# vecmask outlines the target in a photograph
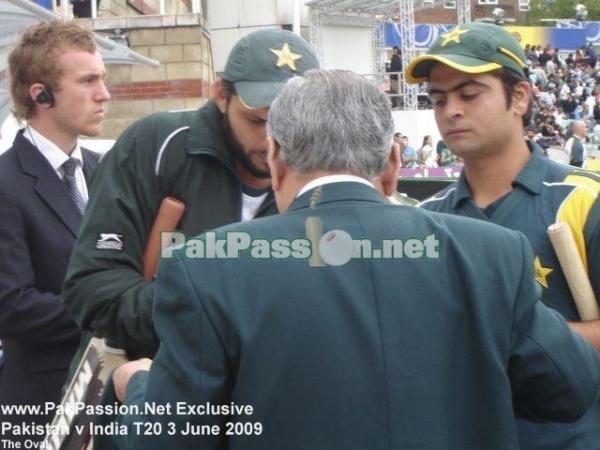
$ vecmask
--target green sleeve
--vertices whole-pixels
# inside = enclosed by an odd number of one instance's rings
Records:
[[[93,330],[97,336],[109,339],[112,346],[153,353],[158,345],[152,319],[153,283],[143,280],[142,255],[158,205],[160,193],[158,180],[154,172],[158,137],[152,135],[152,127],[147,123],[133,126],[120,137],[115,145],[102,159],[90,186],[90,197],[78,239],[73,251],[64,287],[64,300],[68,309],[80,326],[86,330]]]
[[[600,358],[597,352],[582,338],[572,331],[562,316],[557,312],[545,306],[539,299],[541,291],[535,280],[532,251],[525,237],[521,235],[522,249],[521,279],[514,303],[514,321],[508,370],[513,393],[513,403],[518,417],[534,421],[571,422],[581,417],[597,399],[600,380]]]
[[[588,215],[586,223],[584,227],[584,232],[587,260],[587,270],[596,299],[600,302],[600,195],[594,203]]]
[[[130,406],[137,405],[142,412],[145,404],[162,405],[171,405],[171,409],[164,414],[121,415],[117,418],[120,424],[127,426],[129,432],[126,438],[127,448],[148,450],[198,448],[216,450],[226,448],[225,422],[236,416],[187,414],[189,405],[222,405],[230,402],[230,392],[233,381],[230,374],[227,356],[220,337],[203,307],[199,294],[192,283],[190,273],[179,257],[162,264],[158,277],[155,311],[157,328],[161,343],[150,372],[140,372],[133,376],[127,387],[125,403]],[[221,430],[218,434],[192,437],[184,435],[187,426],[198,427],[205,426],[216,427]],[[133,423],[141,421],[148,423],[158,423],[157,428],[161,432],[151,436],[137,432]],[[211,295],[208,286],[204,295]],[[193,276],[200,276],[202,270]]]

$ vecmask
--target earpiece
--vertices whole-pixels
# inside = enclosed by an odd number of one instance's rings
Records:
[[[51,107],[54,106],[55,99],[54,98],[51,88],[44,86],[42,91],[36,96],[35,101],[36,102],[40,104],[42,104],[49,103]]]

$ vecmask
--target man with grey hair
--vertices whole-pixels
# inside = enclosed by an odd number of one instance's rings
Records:
[[[582,120],[575,120],[572,124],[572,135],[565,143],[564,148],[568,158],[569,165],[577,167],[585,167],[587,153],[584,142],[587,137],[588,127],[587,123]]]
[[[269,163],[277,205],[284,214],[223,227],[165,250],[157,278],[154,317],[161,345],[153,364],[149,359],[130,362],[115,371],[103,402],[110,406],[121,399],[128,414],[114,417],[100,416],[122,431],[107,437],[120,448],[287,449],[418,449],[505,450],[518,448],[513,413],[515,405],[526,415],[542,420],[575,420],[596,400],[600,386],[600,357],[583,339],[571,332],[564,320],[539,302],[531,251],[523,235],[493,225],[386,203],[384,196],[395,189],[399,156],[392,148],[393,122],[386,95],[371,82],[351,72],[314,70],[290,79],[268,113]]]

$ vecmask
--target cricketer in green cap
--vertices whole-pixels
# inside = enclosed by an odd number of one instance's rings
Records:
[[[288,79],[294,76],[303,74],[306,70],[319,68],[319,63],[314,52],[307,42],[294,33],[282,29],[271,28],[255,31],[247,35],[236,44],[230,54],[222,78],[234,84],[238,97],[244,106],[251,109],[257,109],[269,106],[281,90]]]
[[[414,59],[408,66],[405,72],[405,81],[410,84],[415,84],[427,81],[431,68],[435,62],[440,62],[462,72],[476,74],[489,72],[503,67],[511,70],[525,78],[526,57],[524,51],[514,36],[498,25],[481,22],[471,22],[457,26],[445,34],[440,35],[425,54]]]

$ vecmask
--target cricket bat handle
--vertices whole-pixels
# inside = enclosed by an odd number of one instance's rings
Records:
[[[148,240],[143,256],[144,279],[149,281],[153,279],[156,273],[160,257],[161,249],[160,238],[161,232],[175,230],[182,217],[185,210],[185,204],[177,199],[170,197],[165,197],[162,201],[150,232]]]
[[[596,320],[600,318],[600,310],[593,290],[581,257],[578,252],[575,242],[568,224],[564,222],[551,224],[548,228],[548,234],[557,255],[560,264],[572,294],[576,306],[582,321]]]

